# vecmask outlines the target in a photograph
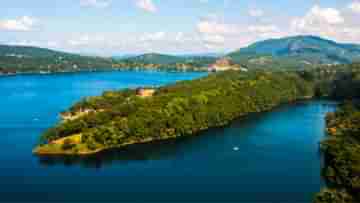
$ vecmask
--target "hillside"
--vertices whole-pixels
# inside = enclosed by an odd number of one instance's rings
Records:
[[[7,74],[11,73],[46,72],[68,72],[88,70],[99,70],[108,69],[112,67],[112,60],[107,58],[95,57],[84,56],[76,54],[67,53],[43,48],[22,46],[18,46],[0,45],[0,74],[2,73]]]
[[[208,67],[216,62],[219,57],[215,57],[210,54],[196,55],[171,55],[155,53],[150,53],[136,56],[132,55],[126,55],[123,57],[117,57],[109,58],[85,56],[35,47],[16,46],[0,45],[0,74],[44,72],[48,73],[57,72],[91,71],[104,70],[130,70],[137,69],[152,70],[175,71],[208,71]],[[348,64],[356,62],[360,62],[360,45],[352,44],[344,44],[314,36],[296,36],[284,38],[276,39],[271,39],[255,43],[247,47],[243,48],[226,55],[234,63],[250,69],[295,69],[313,68],[321,65],[332,66],[338,64]]]
[[[64,56],[62,57],[69,56],[75,56],[74,54],[70,54],[63,52],[56,51],[44,48],[33,47],[29,46],[16,46],[4,45],[0,45],[0,56],[16,56],[20,58],[21,57],[55,57]]]
[[[138,56],[127,58],[126,61],[134,62],[138,63],[151,64],[162,64],[160,65],[168,64],[172,64],[177,63],[182,61],[184,60],[180,57],[169,55],[160,54],[154,53],[148,53],[150,54],[145,54]]]
[[[216,57],[210,56],[206,56],[198,55],[200,56],[194,55],[187,55],[179,56],[162,54],[154,53],[147,53],[149,54],[145,54],[124,59],[123,61],[126,61],[130,63],[151,64],[165,65],[169,65],[179,63],[190,63],[195,62],[210,61],[212,62],[216,60]]]
[[[227,55],[235,62],[252,67],[260,67],[275,66],[280,68],[289,67],[294,67],[299,68],[322,64],[346,64],[360,61],[360,45],[352,44],[344,44],[314,36],[294,36],[296,37],[291,37],[267,40],[255,43],[247,47],[238,50]]]
[[[115,59],[116,63],[114,67],[122,69],[138,69],[151,70],[176,71],[207,71],[209,65],[214,63],[217,59],[216,57],[208,56],[196,56],[188,55],[178,56],[162,54],[154,53],[149,53],[141,55],[130,57],[123,59]]]

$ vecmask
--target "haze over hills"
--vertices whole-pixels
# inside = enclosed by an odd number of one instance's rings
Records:
[[[233,52],[228,55],[235,63],[245,64],[249,66],[254,66],[261,67],[270,65],[299,67],[321,64],[345,64],[360,61],[360,45],[352,44],[344,44],[314,36],[296,36],[292,37],[289,37],[277,39],[271,39],[255,43],[247,47],[239,49],[238,51]]]
[[[35,47],[29,46],[20,46],[4,45],[0,45],[0,56],[12,56],[20,58],[23,57],[46,57],[71,56],[75,56],[75,54],[73,54],[57,51],[52,50],[44,48]]]
[[[159,64],[170,64],[177,63],[182,61],[182,58],[177,56],[161,54],[157,53],[147,53],[149,54],[145,54],[128,58],[126,60],[133,62],[141,63],[148,64],[146,63]]]
[[[158,64],[163,65],[181,63],[187,63],[197,61],[209,60],[214,61],[216,60],[216,57],[211,56],[193,55],[186,55],[180,56],[163,54],[155,53],[147,53],[149,54],[145,54],[137,56],[127,58],[126,61],[135,63],[152,64]]]
[[[88,70],[102,70],[111,68],[112,64],[112,59],[109,58],[85,56],[81,55],[52,50],[44,48],[25,46],[20,46],[0,45],[0,73],[17,73],[40,72],[70,72]]]
[[[86,56],[47,49],[35,47],[18,46],[0,45],[0,72],[6,73],[31,72],[60,72],[90,70],[108,70],[114,68],[140,68],[147,64],[146,69],[159,69],[163,70],[172,69],[191,70],[198,69],[205,70],[208,65],[213,63],[219,58],[224,56],[220,54],[201,54],[173,55],[154,53],[149,53],[141,55],[128,55],[125,57],[116,57],[110,58]],[[295,36],[277,39],[271,39],[255,43],[247,47],[242,48],[227,55],[234,63],[251,68],[278,68],[295,69],[311,67],[324,64],[328,65],[337,64],[346,64],[356,62],[360,62],[360,45],[352,44],[344,44],[314,36]]]

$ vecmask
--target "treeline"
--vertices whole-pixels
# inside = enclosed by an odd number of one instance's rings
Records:
[[[316,197],[315,203],[351,203],[360,202],[360,109],[358,104],[346,103],[334,113],[329,113],[326,119],[328,136],[321,144],[322,151],[325,153],[325,166],[323,170],[323,175],[326,180],[328,188],[323,189]]]
[[[116,68],[125,69],[136,69],[149,70],[172,71],[208,71],[209,65],[216,62],[217,58],[213,57],[188,57],[172,56],[153,54],[151,54],[135,57],[127,59],[118,60],[112,65]]]
[[[74,120],[65,121],[50,129],[42,136],[41,143],[46,145],[57,139],[81,133],[81,145],[74,145],[68,150],[73,150],[75,154],[81,149],[94,150],[101,148],[108,148],[117,147],[128,144],[173,138],[181,136],[192,135],[209,128],[226,125],[233,119],[255,112],[267,111],[278,105],[313,96],[313,86],[297,74],[286,72],[279,72],[275,73],[262,71],[245,73],[236,71],[230,71],[221,73],[213,74],[206,77],[192,81],[186,81],[157,89],[154,96],[146,98],[137,97],[135,90],[129,90],[109,92],[105,92],[102,96],[87,98],[72,107],[69,113],[74,115],[86,109],[91,109],[91,112]]]
[[[353,64],[342,65],[330,66],[323,66],[298,72],[304,79],[313,83],[315,88],[315,95],[319,98],[323,98],[341,100],[350,99],[360,97],[360,63],[355,63]]]
[[[324,152],[325,162],[323,170],[323,175],[327,184],[327,188],[323,189],[315,198],[315,203],[351,203],[360,202],[360,108],[359,104],[360,92],[360,64],[352,64],[350,65],[342,65],[336,66],[331,69],[319,69],[315,71],[315,77],[317,82],[316,89],[317,96],[322,96],[339,101],[343,103],[335,113],[329,113],[326,118],[327,131],[328,135],[321,144],[321,150]]]
[[[64,56],[40,57],[13,56],[0,56],[0,73],[22,73],[47,72],[51,73],[54,72],[68,72],[90,70],[108,70],[112,68],[113,61],[110,59],[95,57],[89,57],[73,55],[68,55]]]

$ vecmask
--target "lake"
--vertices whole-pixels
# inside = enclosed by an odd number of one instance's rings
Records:
[[[31,152],[41,133],[59,121],[59,112],[67,109],[75,102],[86,96],[98,95],[105,90],[144,86],[158,86],[205,76],[204,73],[124,72],[85,73],[46,75],[23,75],[0,78],[0,201],[7,202],[187,202],[242,202],[247,203],[272,202],[311,202],[314,194],[319,191],[323,184],[321,176],[321,154],[319,150],[319,142],[325,135],[325,125],[324,118],[327,112],[334,111],[337,103],[326,101],[311,101],[282,106],[270,112],[252,115],[246,118],[237,120],[225,128],[212,129],[195,136],[157,143],[133,146],[119,150],[112,150],[85,158],[67,157],[35,157]]]

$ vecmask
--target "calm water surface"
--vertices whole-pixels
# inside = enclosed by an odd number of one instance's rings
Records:
[[[317,145],[324,135],[324,117],[326,113],[335,109],[336,104],[326,101],[316,101],[299,103],[280,107],[271,112],[253,115],[246,119],[235,121],[225,128],[209,130],[198,136],[160,143],[134,146],[121,150],[108,151],[95,156],[81,159],[69,157],[36,157],[30,153],[42,131],[58,122],[58,113],[84,96],[99,95],[103,90],[150,85],[161,85],[205,76],[201,73],[124,72],[110,72],[106,73],[93,73],[0,77],[0,201],[7,202],[163,202],[278,202],[311,202],[312,196],[323,186],[320,174],[321,156]]]

